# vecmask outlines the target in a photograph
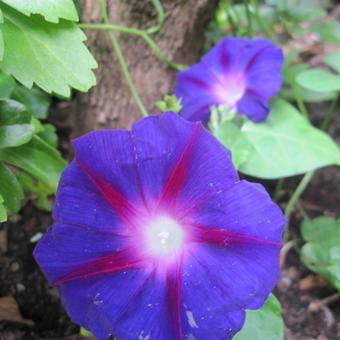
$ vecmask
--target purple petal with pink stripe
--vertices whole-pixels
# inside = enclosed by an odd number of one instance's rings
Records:
[[[58,288],[62,301],[72,320],[92,332],[99,340],[106,340],[111,334],[122,340],[143,339],[181,340],[188,339],[229,339],[243,326],[245,309],[256,309],[262,305],[275,285],[279,274],[279,253],[281,246],[281,236],[285,222],[282,212],[272,201],[261,185],[240,181],[231,161],[230,153],[199,123],[190,123],[173,113],[169,112],[158,116],[147,117],[137,122],[130,131],[95,131],[74,141],[75,159],[62,174],[54,209],[55,224],[51,227],[35,249],[35,258],[51,284]]]
[[[224,105],[230,110],[234,110],[256,122],[262,121],[267,117],[269,110],[269,99],[280,90],[282,82],[281,70],[283,63],[283,52],[267,39],[256,39],[228,37],[223,39],[204,56],[199,63],[177,74],[177,83],[175,91],[177,97],[181,99],[183,107],[180,115],[191,121],[202,121],[204,124],[208,122],[212,106]]]

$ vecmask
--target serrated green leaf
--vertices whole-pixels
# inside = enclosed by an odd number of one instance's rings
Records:
[[[4,201],[1,195],[0,196],[0,222],[5,222],[7,219],[7,213],[5,208],[3,204]]]
[[[309,124],[295,108],[287,102],[281,99],[276,99],[273,103],[271,111],[266,121],[262,123],[254,123],[249,120],[242,124],[237,124],[235,120],[222,124],[214,133],[217,138],[232,152],[233,161],[237,164],[238,170],[245,174],[260,178],[269,179],[274,179],[296,175],[300,174],[326,166],[335,164],[340,166],[340,149],[327,134]]]
[[[42,119],[46,119],[48,115],[48,111],[50,104],[51,100],[49,95],[37,88],[27,89],[25,86],[17,85],[14,90],[12,94],[12,98],[24,104],[29,111],[37,118]]]
[[[11,95],[15,87],[16,83],[13,77],[7,75],[1,72],[0,73],[0,98],[9,98]]]
[[[13,213],[17,212],[20,208],[21,204],[21,200],[23,199],[23,192],[21,187],[15,175],[11,172],[7,166],[0,162],[0,193],[3,199],[3,204],[9,213]]]
[[[274,295],[270,295],[263,307],[261,309],[253,311],[246,311],[246,320],[244,325],[240,332],[239,332],[232,338],[235,340],[262,340],[266,339],[275,340],[283,340],[284,338],[283,320],[280,313],[281,309],[279,302]]]
[[[327,64],[332,68],[339,73],[340,73],[340,51],[336,51],[336,52],[326,54],[324,57],[324,62]]]
[[[324,70],[315,68],[301,72],[296,78],[297,83],[301,86],[307,89],[318,92],[323,92],[340,91],[340,76],[329,72]]]
[[[3,12],[4,18],[4,23],[0,25],[6,45],[3,59],[0,63],[0,67],[5,73],[10,74],[29,89],[35,83],[44,90],[49,93],[53,92],[59,95],[66,97],[70,97],[70,86],[84,92],[94,85],[96,81],[92,69],[96,68],[97,64],[83,42],[86,38],[83,32],[74,24],[61,19],[58,25],[44,21],[42,17],[35,15],[28,17],[16,11],[5,5],[0,3],[0,7]]]
[[[51,190],[55,191],[58,183],[61,172],[67,164],[65,162],[61,157],[58,151],[45,142],[37,136],[33,136],[31,141],[19,147],[13,148],[0,149],[0,160],[6,163],[10,164],[23,170],[45,183]]]
[[[39,14],[45,17],[46,20],[52,22],[57,23],[60,17],[61,18],[72,21],[79,21],[77,10],[72,0],[14,0],[0,0],[20,12],[28,16],[32,14]]]
[[[302,224],[301,227],[302,236],[307,243],[301,248],[301,259],[308,268],[329,280],[339,291],[340,289],[340,219],[336,219],[329,217],[319,217],[314,219],[305,219]]]

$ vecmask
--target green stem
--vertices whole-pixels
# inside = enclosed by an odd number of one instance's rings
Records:
[[[154,7],[156,11],[157,15],[157,24],[154,26],[146,30],[147,33],[152,34],[158,32],[161,28],[162,27],[165,20],[165,13],[162,5],[160,1],[158,0],[151,0]]]
[[[284,241],[287,242],[289,238],[289,228],[288,228],[291,215],[294,210],[295,206],[297,203],[300,197],[306,188],[313,176],[315,172],[316,171],[310,171],[305,174],[300,182],[294,191],[287,204],[285,211],[285,216],[287,220],[287,225],[284,234]]]
[[[336,95],[333,99],[331,104],[329,108],[321,125],[321,129],[325,131],[327,131],[331,122],[334,113],[337,107],[337,103],[339,98],[339,95]]]
[[[299,199],[303,192],[304,191],[311,180],[315,172],[316,171],[311,171],[306,173],[296,188],[287,204],[285,211],[285,215],[288,223],[292,212],[293,212],[295,205],[297,205]],[[328,129],[329,125],[334,113],[338,99],[337,95],[333,100],[327,113],[321,125],[321,129],[325,131]],[[289,239],[288,238],[288,228],[286,228],[285,236],[285,240]]]
[[[273,198],[276,203],[279,199],[281,195],[281,193],[283,186],[284,182],[284,178],[280,178],[277,183],[274,193]]]
[[[245,8],[247,17],[247,34],[249,37],[253,37],[254,33],[253,29],[251,13],[250,8],[250,4],[249,0],[248,0],[244,2],[244,4]]]
[[[235,23],[230,11],[231,10],[228,10],[227,17],[228,22],[230,26],[231,32],[234,36],[235,35],[237,31]]]
[[[310,171],[305,174],[300,182],[294,191],[287,204],[285,211],[285,216],[288,222],[289,222],[290,217],[295,205],[303,192],[312,178],[315,172],[316,171]]]
[[[305,210],[304,209],[300,201],[298,200],[296,204],[296,207],[299,212],[304,219],[309,219],[309,217]]]
[[[158,59],[168,66],[178,71],[185,69],[187,66],[179,64],[174,63],[166,58],[158,46],[154,41],[149,35],[149,34],[144,31],[137,29],[128,27],[109,24],[107,23],[103,24],[97,23],[91,24],[79,24],[78,26],[83,29],[100,30],[104,30],[120,32],[129,34],[141,37],[147,44]]]
[[[301,112],[305,118],[309,121],[309,117],[308,112],[305,105],[303,100],[302,97],[300,88],[295,81],[295,78],[291,83],[291,84],[297,103],[298,107]]]
[[[120,45],[113,31],[109,32],[113,48],[115,52],[120,65],[121,69],[129,87],[131,93],[142,115],[147,117],[148,113],[138,93],[131,76],[121,50]],[[99,0],[104,22],[108,25],[109,21],[105,0]]]
[[[275,34],[271,29],[267,23],[265,22],[261,16],[259,8],[259,5],[257,0],[251,0],[251,3],[254,9],[255,14],[255,18],[262,31],[263,31],[266,36],[272,40],[277,44],[279,43]]]

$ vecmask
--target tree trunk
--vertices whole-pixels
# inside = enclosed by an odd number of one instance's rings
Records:
[[[80,94],[77,98],[74,128],[74,135],[80,135],[90,130],[104,128],[129,128],[134,121],[142,116],[131,95],[116,58],[107,32],[101,31],[87,31],[88,45],[99,65],[97,72],[97,85],[85,94]],[[166,15],[165,23],[159,32],[154,37],[159,46],[168,59],[180,64],[191,64],[197,60],[202,50],[204,39],[204,32],[216,6],[217,0],[162,0]],[[119,41],[129,69],[137,89],[148,112],[152,113],[156,111],[154,105],[155,101],[160,100],[164,94],[171,93],[173,89],[176,72],[168,67],[154,56],[151,50],[140,37],[133,36],[123,33],[117,34]],[[150,27],[155,23],[156,15],[151,1],[141,0],[108,0],[107,4],[111,23],[138,28]],[[101,22],[101,17],[98,1],[88,0],[82,0],[83,22]]]

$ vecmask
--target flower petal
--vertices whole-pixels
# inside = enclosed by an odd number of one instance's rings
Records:
[[[188,338],[190,334],[199,339],[230,339],[242,326],[244,322],[244,309],[257,309],[263,304],[275,285],[279,274],[278,254],[281,248],[261,245],[225,246],[226,247],[200,245],[192,256],[187,259],[183,269],[183,305],[187,321],[185,325],[185,334]]]
[[[247,71],[257,59],[258,56],[265,50],[269,48],[275,48],[271,41],[264,39],[253,39],[245,38],[229,37],[223,39],[216,44],[207,54],[203,56],[202,61],[205,65],[207,67],[211,68],[215,74],[225,75],[228,73],[234,73],[232,74],[241,73]]]
[[[99,231],[94,228],[76,225],[66,225],[57,223],[52,226],[38,244],[34,251],[34,255],[42,270],[51,284],[62,277],[71,273],[94,259],[119,251],[122,247],[122,243],[118,237],[113,233]]]
[[[272,202],[269,196],[261,185],[242,180],[226,191],[220,193],[213,198],[209,200],[197,210],[194,213],[193,219],[195,224],[206,227],[207,229],[212,228],[219,230],[224,230],[246,236],[253,237],[267,241],[281,242],[283,229],[286,223],[286,221],[280,209],[276,204]]]
[[[143,188],[148,189],[148,198],[158,199],[158,204],[173,201],[184,201],[189,204],[199,199],[213,194],[217,191],[232,185],[238,178],[237,174],[232,165],[229,152],[209,133],[200,124],[193,124],[178,118],[174,113],[167,113],[160,116],[149,117],[135,124],[132,131],[137,155],[137,166]]]
[[[120,228],[123,222],[119,216],[88,176],[84,172],[74,160],[65,170],[62,174],[57,193],[53,214],[55,221],[64,224],[69,224],[92,228],[95,230],[112,232]]]
[[[260,122],[264,120],[267,116],[269,111],[269,107],[268,104],[259,97],[249,91],[247,91],[247,93],[238,101],[237,105],[237,109],[239,113],[247,116],[255,122]]]
[[[243,114],[255,121],[260,121],[268,115],[268,100],[279,91],[282,83],[281,69],[283,62],[283,52],[267,39],[253,39],[228,37],[218,43],[203,57],[199,63],[181,72],[177,76],[176,95],[182,99],[183,107],[181,115],[192,121],[202,120],[205,124],[210,114],[210,106],[223,104],[232,110],[237,106],[238,113]]]
[[[120,339],[132,340],[139,339],[157,339],[172,340],[177,339],[174,335],[174,330],[168,305],[166,277],[144,270],[129,270],[124,272],[108,275],[102,278],[89,278],[81,282],[73,281],[63,284],[60,289],[61,297],[72,320],[90,330],[99,340],[107,340],[110,334]]]
[[[179,114],[186,119],[194,122],[201,121],[205,125],[209,123],[210,113],[212,106],[220,103],[220,101],[214,97],[210,95],[211,96],[202,96],[198,98],[194,98],[193,100],[187,100],[183,101],[183,107]]]
[[[142,196],[142,189],[135,163],[136,155],[131,133],[129,131],[113,130],[103,130],[91,132],[73,141],[73,145],[75,150],[75,157],[78,164],[91,179],[95,183],[97,178],[103,185],[102,191],[105,191],[105,186],[110,191],[125,198],[126,201],[140,203]]]
[[[121,322],[120,318],[124,320],[125,316],[132,307],[136,307],[136,311],[141,312],[136,304],[141,298],[149,293],[150,285],[150,272],[143,270],[128,270],[106,275],[101,277],[88,278],[80,281],[71,281],[66,283],[59,287],[60,296],[65,307],[72,320],[76,323],[81,325],[92,332],[99,340],[107,340],[110,335],[119,336],[124,330],[121,331]],[[138,339],[138,334],[134,338],[132,335],[128,336],[130,332],[126,329],[123,339]],[[140,321],[138,327],[145,327]],[[141,331],[146,328],[140,328]]]

